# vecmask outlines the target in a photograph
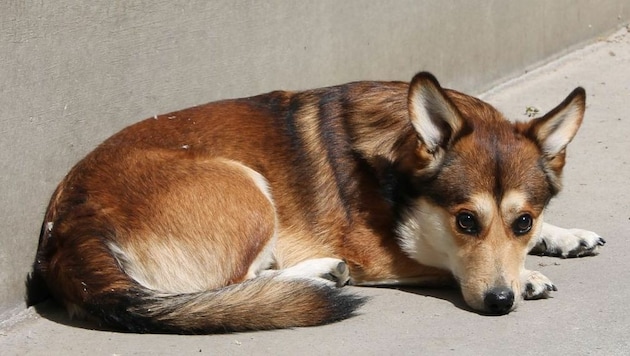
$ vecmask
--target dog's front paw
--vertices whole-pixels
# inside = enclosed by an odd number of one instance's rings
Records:
[[[566,229],[544,223],[541,235],[537,243],[532,252],[538,254],[561,257],[563,258],[588,256],[597,254],[600,247],[607,243],[602,237],[595,233],[587,230],[577,229]]]
[[[578,229],[569,229],[568,231],[576,238],[579,240],[579,245],[570,250],[566,256],[567,257],[579,257],[592,255],[597,254],[600,247],[605,245],[606,241],[602,237],[595,233],[591,231]]]
[[[523,295],[524,299],[538,299],[545,298],[549,297],[550,293],[557,290],[556,286],[545,276],[541,273],[537,271],[532,271],[526,270],[523,275],[523,287],[524,285]]]

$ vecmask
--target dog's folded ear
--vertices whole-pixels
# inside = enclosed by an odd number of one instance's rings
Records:
[[[532,120],[529,125],[528,133],[539,145],[546,157],[552,158],[559,154],[563,153],[566,147],[574,137],[578,130],[582,122],[585,109],[585,90],[579,86],[558,106],[542,117]]]
[[[447,96],[437,80],[433,75],[427,72],[422,72],[415,75],[410,84],[408,98],[408,102],[409,114],[411,122],[418,135],[421,142],[429,153],[439,153],[440,148],[447,148],[457,134],[462,128],[464,124],[460,113],[456,107]]]

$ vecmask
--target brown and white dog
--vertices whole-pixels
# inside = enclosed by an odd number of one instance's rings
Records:
[[[365,299],[338,288],[349,282],[355,285],[409,284],[421,285],[457,282],[469,307],[484,313],[506,314],[522,299],[546,297],[556,287],[543,274],[525,269],[524,260],[529,251],[566,257],[594,254],[605,241],[590,231],[564,229],[543,223],[544,208],[561,187],[561,174],[565,161],[565,149],[580,127],[585,107],[585,90],[577,87],[560,105],[544,116],[525,123],[511,123],[489,104],[461,93],[442,88],[432,74],[420,73],[410,82],[360,82],[301,92],[274,92],[249,98],[216,102],[148,119],[126,128],[101,144],[71,170],[53,194],[42,228],[34,270],[29,281],[33,296],[41,285],[73,314],[85,314],[112,326],[138,332],[203,333],[316,325],[347,318]]]

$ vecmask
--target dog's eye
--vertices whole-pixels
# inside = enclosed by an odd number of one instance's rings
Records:
[[[513,232],[517,235],[523,235],[527,233],[531,230],[533,224],[533,220],[530,214],[524,214],[520,216],[514,221],[514,222],[512,226]]]
[[[463,232],[467,234],[477,234],[479,231],[478,224],[473,214],[469,212],[462,212],[457,215],[456,220],[458,228]]]

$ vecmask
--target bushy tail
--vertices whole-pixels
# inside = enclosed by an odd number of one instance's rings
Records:
[[[347,293],[333,286],[309,279],[289,279],[269,277],[260,277],[217,290],[186,294],[161,294],[140,286],[135,290],[107,293],[99,295],[83,306],[88,313],[115,327],[142,333],[178,333],[189,334],[218,333],[320,325],[350,317],[358,307],[364,303],[366,298]]]

